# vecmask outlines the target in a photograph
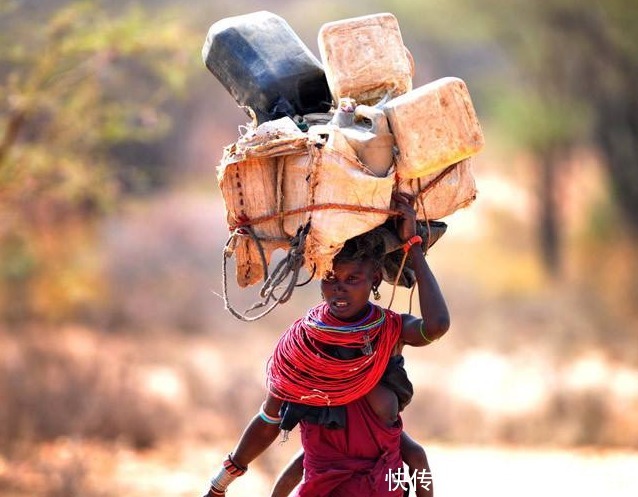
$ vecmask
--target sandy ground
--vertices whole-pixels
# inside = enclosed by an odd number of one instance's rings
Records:
[[[225,451],[200,443],[186,443],[146,452],[137,452],[124,447],[79,445],[71,441],[61,441],[41,449],[37,462],[32,459],[31,464],[10,464],[0,459],[0,497],[108,497],[115,496],[140,497],[201,497],[207,489],[208,479],[225,455]],[[551,497],[635,497],[638,493],[638,452],[588,449],[573,450],[514,448],[491,446],[466,446],[433,444],[426,448],[434,477],[436,497],[466,497],[474,495],[496,497],[536,497],[540,495]],[[268,497],[273,476],[299,445],[292,440],[287,444],[272,447],[260,461],[253,464],[246,475],[234,482],[227,497]]]
[[[634,497],[638,494],[638,452],[583,450],[576,451],[433,445],[428,447],[429,458],[435,480],[435,496],[440,497],[456,497],[476,495],[489,495],[493,497],[529,496]],[[123,495],[131,497],[154,495],[153,496],[193,497],[201,495],[211,468],[224,454],[208,448],[192,446],[170,456],[143,458],[122,454],[115,473],[115,479]],[[228,497],[267,496],[270,478],[258,469],[254,469],[236,482],[228,493]]]

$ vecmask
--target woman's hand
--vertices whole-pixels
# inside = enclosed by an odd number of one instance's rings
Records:
[[[406,314],[403,315],[401,339],[404,343],[415,346],[421,346],[426,345],[439,338],[448,331],[450,324],[449,314],[446,303],[436,280],[427,263],[420,243],[406,243],[417,234],[416,215],[412,197],[402,194],[393,194],[394,207],[399,213],[396,226],[397,234],[404,244],[404,251],[408,246],[412,268],[415,274],[418,288],[420,308],[422,318]]]
[[[406,242],[417,234],[416,227],[416,212],[412,205],[414,199],[406,194],[396,193],[392,196],[394,203],[394,209],[401,213],[397,216],[397,222],[396,226],[398,235],[402,242]]]

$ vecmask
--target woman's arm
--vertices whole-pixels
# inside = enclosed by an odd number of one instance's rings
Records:
[[[246,466],[255,459],[274,442],[280,432],[279,423],[272,421],[279,419],[279,411],[282,401],[273,397],[269,392],[260,412],[253,418],[244,431],[237,445],[232,453],[234,461],[239,465]],[[269,417],[271,421],[266,421]]]
[[[235,448],[225,461],[211,481],[211,486],[205,497],[223,496],[229,484],[236,478],[244,474],[248,465],[270,446],[275,440],[280,432],[279,421],[279,411],[282,401],[273,397],[269,392],[259,412],[248,424]]]
[[[409,246],[408,252],[417,281],[421,318],[407,314],[403,315],[402,341],[410,345],[417,346],[426,345],[439,338],[448,331],[450,324],[450,318],[446,303],[437,281],[427,263],[419,242]],[[397,231],[399,236],[404,243],[408,243],[416,234],[416,213],[408,197],[398,194],[394,196],[396,209],[401,212]]]

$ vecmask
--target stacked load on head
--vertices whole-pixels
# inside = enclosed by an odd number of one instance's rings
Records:
[[[239,103],[255,118],[236,142],[226,148],[217,176],[225,201],[228,223],[232,236],[226,252],[236,256],[238,285],[247,287],[267,278],[271,252],[280,247],[296,253],[312,277],[321,278],[346,240],[383,225],[393,213],[390,207],[392,192],[406,192],[416,197],[419,220],[438,220],[471,203],[477,194],[469,160],[483,147],[483,135],[465,83],[457,78],[442,78],[413,90],[414,62],[403,41],[396,17],[386,13],[330,22],[321,27],[318,40],[323,67],[283,19],[266,11],[222,20],[212,25],[202,52],[206,65]]]

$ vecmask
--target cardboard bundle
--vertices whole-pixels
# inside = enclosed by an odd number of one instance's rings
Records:
[[[306,244],[306,258],[305,265],[309,272],[321,275],[331,268],[331,260],[348,239],[368,231],[384,222],[388,217],[390,200],[394,184],[393,174],[382,178],[371,175],[345,142],[338,141],[328,145],[329,138],[292,132],[282,132],[277,139],[278,147],[271,148],[275,140],[268,137],[250,142],[243,140],[227,148],[218,171],[218,182],[225,202],[229,227],[236,234],[228,250],[237,257],[237,283],[243,287],[255,284],[262,280],[265,274],[264,261],[269,264],[272,252],[279,248],[285,249],[300,227],[310,223],[311,227]]]
[[[371,174],[359,160],[349,147],[335,148],[326,146],[314,150],[309,202],[314,208],[310,217],[311,227],[306,253],[308,269],[320,276],[331,269],[333,256],[337,254],[348,239],[367,232],[385,222],[389,214],[390,202],[394,184],[393,174],[381,178]]]
[[[469,205],[475,200],[477,193],[476,185],[472,172],[472,158],[468,158],[450,166],[442,172],[438,171],[425,176],[411,179],[400,178],[397,187],[398,191],[414,197],[418,220],[439,220],[452,214],[456,211]]]

